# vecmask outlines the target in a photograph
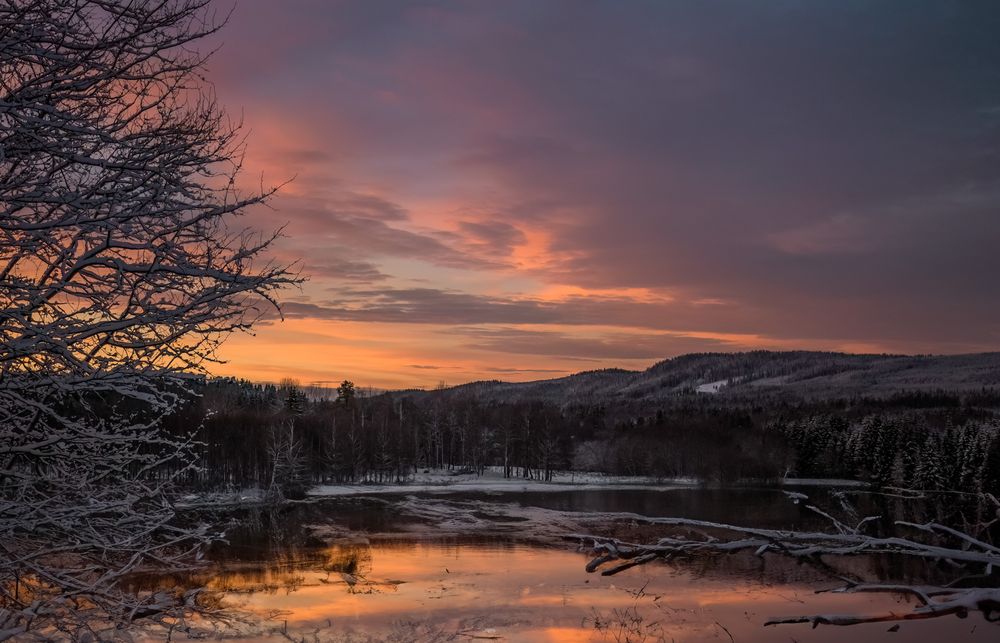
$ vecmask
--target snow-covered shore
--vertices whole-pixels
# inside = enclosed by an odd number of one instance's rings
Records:
[[[309,496],[320,497],[354,495],[438,492],[452,493],[465,491],[474,492],[544,492],[595,489],[605,490],[642,488],[647,489],[669,489],[699,485],[698,479],[688,478],[660,479],[640,476],[609,476],[597,473],[561,472],[553,475],[550,481],[517,477],[505,478],[500,471],[488,470],[482,475],[459,473],[437,470],[414,474],[406,483],[386,483],[319,485],[309,491]]]
[[[868,487],[869,483],[856,480],[828,478],[787,478],[780,481],[781,486],[803,486],[826,487]]]
[[[312,488],[308,493],[310,497],[330,497],[354,495],[389,494],[479,492],[491,493],[500,492],[549,492],[587,490],[625,490],[629,489],[666,490],[696,486],[703,482],[695,478],[659,478],[640,476],[612,476],[591,472],[560,472],[553,475],[550,481],[517,477],[505,478],[499,470],[488,470],[482,475],[467,473],[458,473],[445,470],[432,470],[414,474],[408,481],[401,483],[368,483],[319,485]],[[826,486],[849,487],[865,486],[865,483],[850,480],[820,479],[785,479],[780,484],[790,486]]]
[[[307,492],[311,499],[366,495],[392,495],[422,493],[494,493],[557,492],[591,490],[603,490],[607,491],[636,489],[665,491],[700,486],[705,482],[695,478],[659,478],[643,476],[613,476],[595,472],[555,472],[550,481],[517,477],[505,478],[499,468],[489,469],[482,475],[444,470],[430,470],[413,474],[403,482],[337,484],[316,485]],[[268,501],[262,489],[247,489],[189,494],[179,499],[177,506],[185,509],[262,504]],[[790,478],[779,481],[744,481],[733,486],[846,487],[866,487],[867,483],[853,480],[835,479]]]

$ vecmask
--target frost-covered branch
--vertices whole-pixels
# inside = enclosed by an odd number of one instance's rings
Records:
[[[270,196],[274,189],[244,195],[235,188],[244,144],[238,123],[229,122],[202,78],[204,59],[191,45],[222,26],[206,0],[28,0],[0,3],[0,641],[13,632],[63,626],[66,615],[97,611],[123,621],[164,608],[164,596],[135,596],[119,589],[121,578],[140,570],[184,568],[196,562],[199,551],[214,535],[206,525],[179,526],[168,494],[173,482],[193,470],[193,439],[160,433],[159,420],[197,392],[199,378],[228,334],[248,329],[274,306],[277,290],[300,279],[264,256],[275,237],[233,225],[233,218]]]
[[[921,524],[898,520],[893,524],[900,532],[914,535],[875,536],[864,532],[864,528],[874,517],[865,518],[854,528],[813,506],[806,507],[828,519],[836,531],[832,532],[763,529],[682,518],[629,517],[637,523],[679,528],[678,533],[648,544],[640,544],[592,535],[574,535],[568,537],[589,545],[597,556],[586,567],[588,572],[598,571],[609,576],[649,562],[703,554],[727,554],[746,551],[759,556],[772,553],[825,567],[824,559],[830,557],[868,555],[894,555],[946,563],[956,568],[982,571],[975,579],[985,581],[985,586],[971,587],[957,581],[948,586],[920,586],[900,584],[873,584],[842,578],[844,585],[833,592],[874,592],[904,594],[916,597],[921,604],[911,610],[872,615],[821,615],[771,619],[766,624],[799,623],[846,625],[858,623],[932,618],[952,614],[963,616],[979,611],[987,621],[1000,621],[1000,590],[996,573],[1000,560],[1000,547],[951,527],[933,522]],[[807,500],[803,494],[790,494],[796,502]]]

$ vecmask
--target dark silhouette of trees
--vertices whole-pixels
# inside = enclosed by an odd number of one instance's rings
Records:
[[[163,432],[159,421],[189,396],[220,342],[231,332],[245,330],[270,309],[277,289],[298,280],[284,268],[261,259],[274,237],[233,225],[232,218],[271,193],[241,194],[234,188],[242,151],[239,127],[231,124],[201,80],[204,57],[195,51],[195,42],[219,28],[206,11],[207,0],[128,2],[121,0],[32,0],[0,4],[0,630],[5,636],[55,626],[78,633],[101,617],[119,621],[170,609],[176,601],[159,594],[139,597],[122,590],[118,580],[139,569],[187,565],[211,533],[209,526],[178,526],[169,492],[177,477],[194,475],[194,455],[202,449],[187,432]],[[231,463],[216,455],[212,463],[225,471]]]
[[[405,480],[414,473],[430,469],[482,474],[489,468],[508,478],[548,480],[557,472],[572,470],[666,479],[682,477],[720,483],[775,480],[788,476],[804,478],[845,478],[872,482],[876,487],[899,486],[927,489],[953,489],[973,493],[997,489],[996,462],[1000,459],[995,420],[964,419],[958,424],[935,426],[938,408],[906,410],[851,406],[849,411],[828,403],[773,408],[729,406],[721,398],[698,396],[679,397],[674,404],[643,407],[613,405],[559,407],[541,402],[497,402],[431,393],[398,393],[303,400],[304,411],[294,416],[295,436],[303,445],[304,484],[328,482],[388,482]],[[268,487],[270,428],[289,422],[287,394],[274,387],[230,380],[212,380],[186,413],[207,416],[199,440],[205,443],[205,469],[190,478],[196,486]]]

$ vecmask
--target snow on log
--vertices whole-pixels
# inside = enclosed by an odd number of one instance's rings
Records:
[[[947,563],[957,568],[975,567],[985,569],[984,575],[958,578],[948,586],[865,583],[841,577],[845,585],[829,591],[844,593],[869,592],[911,595],[918,600],[919,605],[908,611],[893,611],[869,615],[814,615],[771,618],[764,625],[803,623],[844,626],[862,623],[927,619],[950,615],[965,617],[977,611],[989,622],[1000,622],[1000,587],[960,587],[972,578],[985,581],[989,585],[998,583],[992,572],[1000,561],[1000,548],[970,534],[942,524],[894,521],[897,530],[924,536],[936,542],[929,542],[901,536],[872,536],[861,531],[873,518],[866,518],[853,528],[814,506],[807,507],[830,521],[836,532],[802,531],[762,529],[685,518],[631,517],[636,522],[680,528],[680,532],[647,544],[638,544],[595,535],[577,534],[565,537],[589,545],[597,556],[585,567],[588,572],[600,571],[607,576],[659,559],[706,554],[726,554],[750,550],[760,557],[769,552],[801,560],[820,563],[824,557],[889,554]],[[796,493],[795,502],[806,500]]]

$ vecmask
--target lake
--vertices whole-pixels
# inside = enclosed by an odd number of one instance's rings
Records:
[[[828,613],[860,613],[911,608],[906,599],[883,595],[814,593],[839,584],[823,571],[775,556],[732,555],[697,558],[670,564],[655,562],[609,577],[585,572],[591,553],[563,535],[593,528],[587,533],[636,529],[627,518],[607,516],[608,512],[685,517],[772,528],[823,528],[824,519],[792,501],[779,489],[681,487],[657,489],[598,489],[534,492],[384,494],[323,499],[232,516],[228,543],[212,549],[213,570],[176,581],[183,584],[202,583],[223,593],[230,604],[258,616],[257,624],[244,626],[243,634],[256,640],[381,641],[839,641],[849,637],[854,643],[873,641],[996,641],[1000,630],[975,615],[964,620],[953,617],[900,624],[898,631],[889,631],[893,624],[870,624],[847,627],[792,625],[762,627],[768,617]],[[907,580],[934,573],[907,561],[859,557],[838,562],[839,569],[873,579]],[[829,489],[806,489],[819,504],[833,502]]]

